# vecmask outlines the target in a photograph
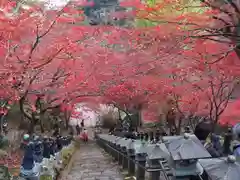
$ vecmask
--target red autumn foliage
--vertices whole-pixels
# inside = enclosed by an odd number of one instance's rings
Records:
[[[36,101],[40,98],[44,103],[44,111],[60,105],[63,111],[71,111],[77,116],[73,110],[76,103],[89,101],[96,103],[106,103],[115,104],[121,107],[141,106],[143,108],[149,108],[157,112],[160,102],[171,98],[176,111],[182,115],[191,114],[209,116],[214,122],[218,122],[221,115],[227,106],[239,73],[239,60],[235,47],[236,43],[232,38],[214,34],[214,40],[211,33],[203,31],[205,29],[222,28],[223,24],[219,24],[217,19],[210,17],[215,13],[222,17],[222,12],[208,11],[201,15],[194,13],[183,14],[179,16],[172,16],[168,14],[153,14],[165,6],[177,2],[165,1],[150,7],[142,4],[138,1],[125,2],[124,6],[136,6],[133,14],[154,21],[160,19],[170,22],[151,27],[141,28],[130,28],[103,26],[95,27],[79,25],[75,23],[83,20],[82,11],[75,8],[74,4],[69,3],[63,9],[47,11],[35,6],[27,10],[22,9],[15,16],[10,15],[15,4],[1,3],[0,19],[1,25],[0,31],[1,37],[0,49],[1,63],[0,94],[2,98],[8,99],[13,102],[27,103],[33,111],[37,111]],[[224,43],[218,39],[225,39]],[[209,20],[209,24],[204,23]]]
[[[151,20],[154,22],[161,21],[157,26],[137,29],[131,36],[134,41],[135,50],[142,51],[155,59],[154,66],[154,75],[162,73],[160,78],[158,75],[159,83],[165,84],[161,88],[160,92],[168,96],[175,96],[178,105],[180,103],[179,111],[186,113],[194,113],[209,116],[214,121],[218,121],[230,100],[236,83],[238,83],[239,69],[239,62],[238,51],[236,41],[237,25],[236,17],[239,11],[239,6],[235,1],[223,4],[215,4],[211,1],[204,1],[203,6],[207,6],[211,9],[202,13],[191,12],[179,15],[175,14],[171,15],[168,13],[159,13],[161,9],[171,6],[178,11],[182,10],[178,1],[165,1],[158,3],[153,6],[144,5],[134,1],[130,3],[128,1],[124,5],[136,7],[133,11],[137,11],[137,18]],[[136,43],[143,46],[136,46]],[[219,79],[214,77],[219,75]],[[230,24],[234,26],[229,28]]]

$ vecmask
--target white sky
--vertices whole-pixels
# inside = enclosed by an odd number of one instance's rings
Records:
[[[63,6],[68,3],[69,0],[38,0],[41,1],[46,2],[48,4],[48,8],[54,8]]]
[[[77,112],[81,112],[82,113],[80,117],[76,118],[75,117],[70,118],[70,120],[69,124],[74,126],[78,124],[80,125],[81,122],[84,118],[85,122],[84,120],[84,125],[87,127],[95,126],[98,119],[98,115],[93,111],[89,108],[84,105],[84,103],[81,103],[77,105],[76,110]]]

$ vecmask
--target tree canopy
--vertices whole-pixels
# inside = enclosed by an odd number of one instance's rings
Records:
[[[189,1],[170,1],[163,0],[146,2],[134,1],[125,1],[119,4],[123,7],[131,7],[131,11],[124,11],[121,17],[130,16],[141,24],[145,21],[152,24],[145,26],[140,25],[129,27],[115,26],[104,24],[93,26],[80,25],[84,18],[84,12],[79,7],[83,2],[76,1],[67,3],[64,7],[56,9],[47,9],[43,6],[33,4],[28,9],[20,7],[18,11],[14,11],[17,3],[6,1],[1,1],[0,8],[0,27],[1,86],[0,90],[1,98],[11,103],[19,103],[22,114],[33,124],[39,123],[41,115],[56,107],[74,114],[74,107],[77,103],[88,102],[96,104],[104,103],[113,105],[127,111],[148,109],[158,114],[159,108],[163,108],[166,114],[166,120],[171,120],[169,113],[175,119],[179,126],[188,123],[189,116],[203,116],[208,118],[216,124],[221,121],[228,121],[230,115],[235,107],[230,106],[234,93],[238,87],[240,73],[238,43],[238,15],[240,11],[234,1],[223,4],[214,3],[209,1],[197,2],[193,4]],[[238,122],[236,116],[234,122]]]

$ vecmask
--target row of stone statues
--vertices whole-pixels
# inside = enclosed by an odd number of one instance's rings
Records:
[[[229,149],[228,153],[219,154],[219,157],[213,157],[209,150],[204,147],[205,142],[201,141],[192,133],[186,129],[184,135],[160,136],[159,132],[156,132],[154,137],[152,131],[148,134],[138,133],[135,138],[129,137],[120,137],[115,135],[99,134],[96,137],[98,144],[104,148],[107,153],[111,154],[118,163],[122,166],[123,170],[128,170],[128,174],[136,177],[137,180],[148,179],[144,176],[147,171],[150,175],[150,179],[155,180],[163,179],[174,180],[235,180],[239,179],[240,173],[240,166],[238,156],[235,148],[230,149],[231,143],[228,135],[231,135],[232,140],[239,140],[239,134],[234,128],[229,130],[222,139],[225,141],[218,144],[214,144],[214,148],[219,148],[224,152],[225,145]],[[208,135],[212,142],[214,137],[218,136],[212,133]],[[160,176],[160,174],[164,175],[166,177]],[[239,127],[239,133],[240,131],[240,125]],[[239,146],[233,146],[238,148]],[[206,142],[209,141],[205,139]]]
[[[186,126],[184,129],[185,134],[186,133],[191,133],[195,134],[197,138],[201,141],[204,146],[208,151],[211,155],[211,156],[215,158],[233,154],[238,158],[240,158],[240,124],[235,125],[233,128],[228,128],[228,130],[224,133],[220,135],[214,134],[216,133],[211,133],[212,127],[211,129],[211,125],[207,122],[203,122],[198,125],[194,131],[192,133],[190,127]],[[134,139],[139,139],[152,142],[158,142],[158,141],[161,137],[168,136],[167,134],[163,133],[162,133],[158,130],[155,132],[151,132],[145,133],[141,132],[125,131],[121,131],[117,130],[119,131],[110,131],[110,134],[116,135],[116,136],[129,138]],[[172,132],[168,135],[172,136],[177,135]]]
[[[55,138],[45,136],[45,137],[36,136],[32,137],[28,136],[30,135],[25,134],[23,140],[21,144],[21,148],[23,149],[24,153],[21,165],[19,179],[22,180],[39,180],[41,176],[49,176],[48,180],[49,179],[54,180],[57,176],[57,172],[58,168],[61,168],[61,151],[66,148],[67,148],[71,145],[72,137],[70,136],[64,136],[66,137],[59,136]],[[8,180],[5,178],[1,178],[0,176],[0,180]]]

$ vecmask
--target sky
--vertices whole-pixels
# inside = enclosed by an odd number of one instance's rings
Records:
[[[38,1],[43,1],[47,3],[49,8],[52,8],[64,6],[69,0],[40,0]]]
[[[87,127],[95,126],[98,119],[98,114],[93,111],[89,108],[87,107],[83,104],[78,104],[78,107],[76,109],[77,112],[81,112],[81,116],[77,118],[70,118],[70,125],[75,126],[78,124],[80,125],[81,122],[84,118],[84,125]]]

